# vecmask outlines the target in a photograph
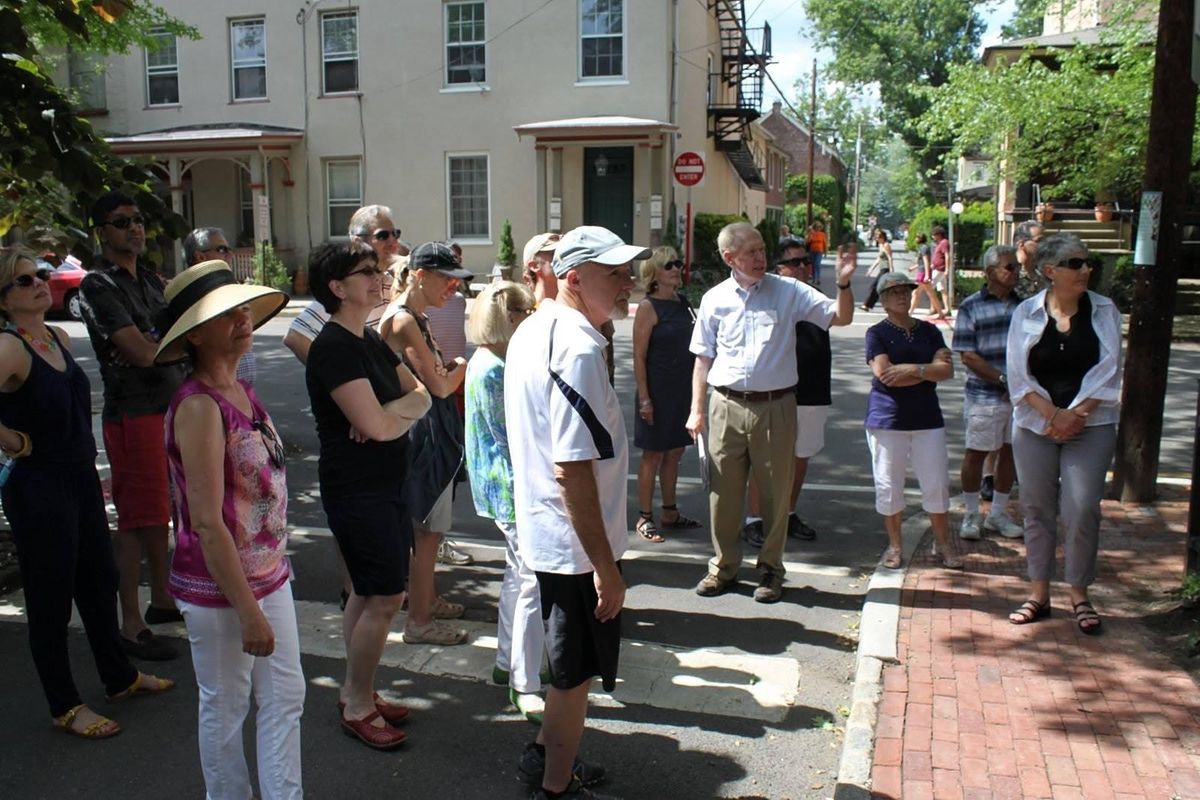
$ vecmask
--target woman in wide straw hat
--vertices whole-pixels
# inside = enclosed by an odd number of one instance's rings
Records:
[[[252,346],[252,331],[284,308],[288,296],[271,288],[239,284],[225,261],[205,261],[184,271],[168,285],[165,295],[168,305],[159,326],[165,332],[156,357],[157,364],[190,357],[192,371],[173,398],[166,417],[167,454],[174,499],[173,512],[176,539],[169,584],[187,626],[199,695],[199,750],[209,797],[298,798],[302,796],[299,723],[305,694],[286,550],[286,486],[283,449],[272,421],[251,387],[236,378],[237,363]],[[251,788],[240,732],[253,693],[257,707],[258,793]]]

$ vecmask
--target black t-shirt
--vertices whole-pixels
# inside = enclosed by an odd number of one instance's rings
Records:
[[[1059,331],[1053,317],[1048,315],[1048,322],[1041,338],[1030,350],[1028,364],[1030,373],[1049,394],[1056,407],[1068,408],[1080,389],[1084,376],[1098,363],[1100,356],[1100,347],[1098,338],[1091,321],[1091,300],[1085,293],[1080,299],[1077,311],[1072,317],[1070,330],[1065,333]]]
[[[798,406],[826,406],[832,404],[831,393],[831,380],[832,358],[830,336],[828,330],[807,322],[797,322],[796,327],[796,349],[798,380],[795,390],[796,402]]]
[[[375,330],[366,328],[361,339],[336,322],[330,321],[311,344],[306,369],[306,383],[320,444],[319,479],[321,492],[343,495],[398,491],[407,473],[408,434],[393,441],[356,443],[349,438],[350,423],[331,395],[332,391],[353,380],[367,378],[381,406],[405,394],[396,371],[399,360],[383,342]]]

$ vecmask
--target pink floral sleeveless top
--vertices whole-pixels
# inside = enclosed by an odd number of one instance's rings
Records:
[[[174,434],[174,417],[180,403],[194,394],[205,394],[214,399],[220,409],[225,435],[223,520],[234,540],[245,577],[257,600],[277,590],[289,578],[286,519],[287,488],[281,443],[267,413],[249,385],[242,383],[252,404],[253,418],[247,416],[213,389],[191,377],[175,393],[166,416],[165,427],[176,543],[169,579],[170,593],[180,600],[202,606],[229,607],[229,603],[207,569],[198,534],[192,528],[181,455]]]

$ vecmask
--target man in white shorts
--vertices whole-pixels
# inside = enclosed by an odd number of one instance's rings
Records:
[[[982,528],[1010,538],[1023,536],[1023,528],[1009,517],[1006,509],[1014,478],[1014,467],[1011,440],[1013,410],[1008,393],[1006,370],[1006,348],[1011,315],[1020,301],[1013,290],[1017,283],[1019,266],[1015,247],[997,244],[986,251],[983,260],[987,282],[981,290],[965,299],[960,306],[956,320],[953,347],[967,368],[964,409],[966,440],[960,475],[966,509],[960,527],[961,539],[980,539]],[[980,487],[984,462],[990,452],[996,452],[994,487],[991,509],[986,519],[980,511]]]

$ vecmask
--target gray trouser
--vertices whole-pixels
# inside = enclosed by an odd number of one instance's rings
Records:
[[[1102,498],[1106,473],[1113,457],[1117,426],[1109,424],[1085,428],[1080,435],[1061,443],[1022,427],[1015,427],[1013,438],[1013,454],[1020,488],[1019,495],[1023,515],[1029,579],[1037,581],[1050,581],[1055,573],[1056,534],[1060,517],[1064,531],[1065,577],[1068,585],[1083,588],[1095,581]]]

